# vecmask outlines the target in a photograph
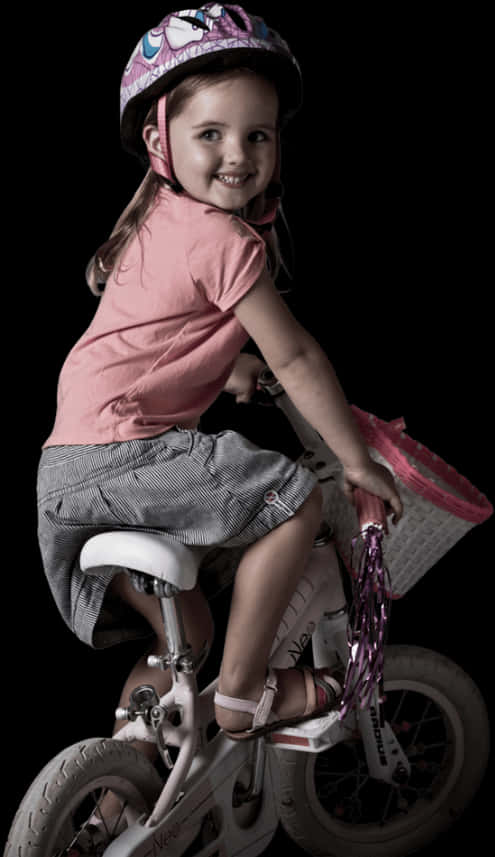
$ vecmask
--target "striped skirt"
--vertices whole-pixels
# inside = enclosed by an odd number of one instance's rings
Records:
[[[86,540],[98,533],[110,530],[127,529],[164,533],[187,546],[202,548],[199,583],[207,598],[231,582],[241,557],[246,548],[292,516],[312,492],[317,480],[311,471],[280,453],[259,448],[237,432],[229,430],[214,434],[176,427],[156,437],[106,444],[53,446],[42,449],[37,478],[38,519],[38,540],[44,569],[51,592],[64,621],[80,640],[95,648],[107,647],[122,641],[151,635],[152,630],[143,617],[107,593],[109,583],[122,567],[104,566],[98,575],[86,575],[80,570],[79,555]]]

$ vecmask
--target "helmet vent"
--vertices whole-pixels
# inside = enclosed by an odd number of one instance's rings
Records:
[[[241,15],[237,12],[228,6],[224,6],[225,11],[227,12],[237,26],[242,30],[246,31],[247,29],[246,25]]]
[[[181,14],[180,18],[188,22],[193,26],[201,28],[206,31],[209,31],[209,26],[198,18],[184,15],[183,17]]]

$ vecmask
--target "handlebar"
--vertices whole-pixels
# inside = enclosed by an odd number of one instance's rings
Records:
[[[384,501],[380,498],[359,487],[354,489],[354,497],[356,510],[361,530],[365,530],[370,526],[378,526],[388,533],[387,520]]]

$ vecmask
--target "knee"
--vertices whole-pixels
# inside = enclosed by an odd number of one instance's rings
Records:
[[[319,484],[316,484],[311,492],[299,508],[292,519],[296,527],[300,526],[305,534],[315,537],[321,525],[323,514],[323,494]]]

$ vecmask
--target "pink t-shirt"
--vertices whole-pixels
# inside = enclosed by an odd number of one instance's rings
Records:
[[[192,427],[222,391],[238,355],[249,337],[231,309],[255,284],[266,265],[266,245],[258,233],[237,215],[162,188],[139,236],[135,237],[121,258],[119,269],[109,277],[92,322],[67,356],[58,379],[56,424],[42,448],[53,445],[103,443],[155,436],[176,425]]]

